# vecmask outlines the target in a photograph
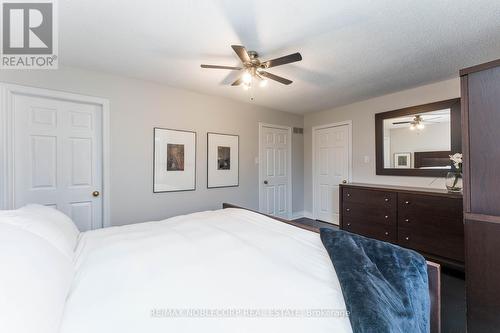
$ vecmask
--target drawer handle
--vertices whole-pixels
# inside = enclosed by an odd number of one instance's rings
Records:
[[[351,225],[351,223],[347,223],[347,226],[350,227]]]
[[[408,222],[409,222],[409,219],[407,218],[403,221]]]
[[[351,197],[351,194],[349,193],[347,193],[347,197]]]
[[[384,218],[387,219],[390,217],[387,215],[385,215]]]
[[[385,202],[389,202],[389,198],[385,198],[384,200]]]
[[[346,212],[350,212],[350,208],[346,208]]]
[[[408,205],[410,204],[410,201],[405,201],[405,204]]]
[[[410,238],[407,236],[405,238],[406,241],[409,241]]]
[[[389,234],[389,232],[386,231],[385,234],[387,237]]]

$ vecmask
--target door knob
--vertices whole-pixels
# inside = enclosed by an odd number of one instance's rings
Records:
[[[97,197],[101,194],[100,193],[99,191],[95,191],[91,194],[95,197]]]
[[[345,184],[347,183],[347,180],[342,180],[342,183]]]
[[[266,180],[263,182],[266,186],[268,183],[268,181]]]

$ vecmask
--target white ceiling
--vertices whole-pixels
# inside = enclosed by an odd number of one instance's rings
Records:
[[[458,70],[464,67],[500,58],[500,1],[496,0],[301,0],[229,0],[225,1],[193,0],[134,0],[59,0],[60,61],[62,65],[93,69],[162,83],[203,93],[250,102],[249,93],[238,87],[228,86],[236,78],[229,71],[201,69],[200,63],[231,65],[239,65],[239,60],[230,48],[230,44],[240,44],[258,52],[264,60],[299,51],[304,61],[274,68],[270,72],[293,80],[294,84],[287,86],[272,82],[264,89],[253,89],[254,103],[276,109],[299,113],[321,110],[404,89],[457,76]]]

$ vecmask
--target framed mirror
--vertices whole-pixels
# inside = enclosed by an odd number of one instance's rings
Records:
[[[460,98],[427,104],[375,114],[376,144],[376,174],[381,175],[445,177],[447,172],[454,168],[448,156],[461,151],[461,123]]]

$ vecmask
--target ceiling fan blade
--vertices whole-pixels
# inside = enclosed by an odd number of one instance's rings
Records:
[[[211,65],[207,65],[203,64],[202,63],[201,68],[218,69],[235,70],[240,70],[243,68],[239,67],[227,66]]]
[[[231,85],[232,86],[237,86],[241,85],[243,81],[241,80],[243,79],[239,78],[238,79],[234,81]]]
[[[287,79],[264,71],[259,71],[259,73],[260,75],[270,79],[274,80],[283,84],[288,85],[292,83],[293,81]]]
[[[301,54],[297,52],[298,53],[295,53],[291,54],[264,62],[263,64],[265,68],[269,68],[299,61],[303,60]]]
[[[402,122],[395,122],[391,123],[394,125],[401,124],[413,123],[413,121],[404,121]]]
[[[232,48],[244,64],[245,63],[250,62],[250,58],[246,49],[245,48],[245,47],[238,45],[231,45]]]

